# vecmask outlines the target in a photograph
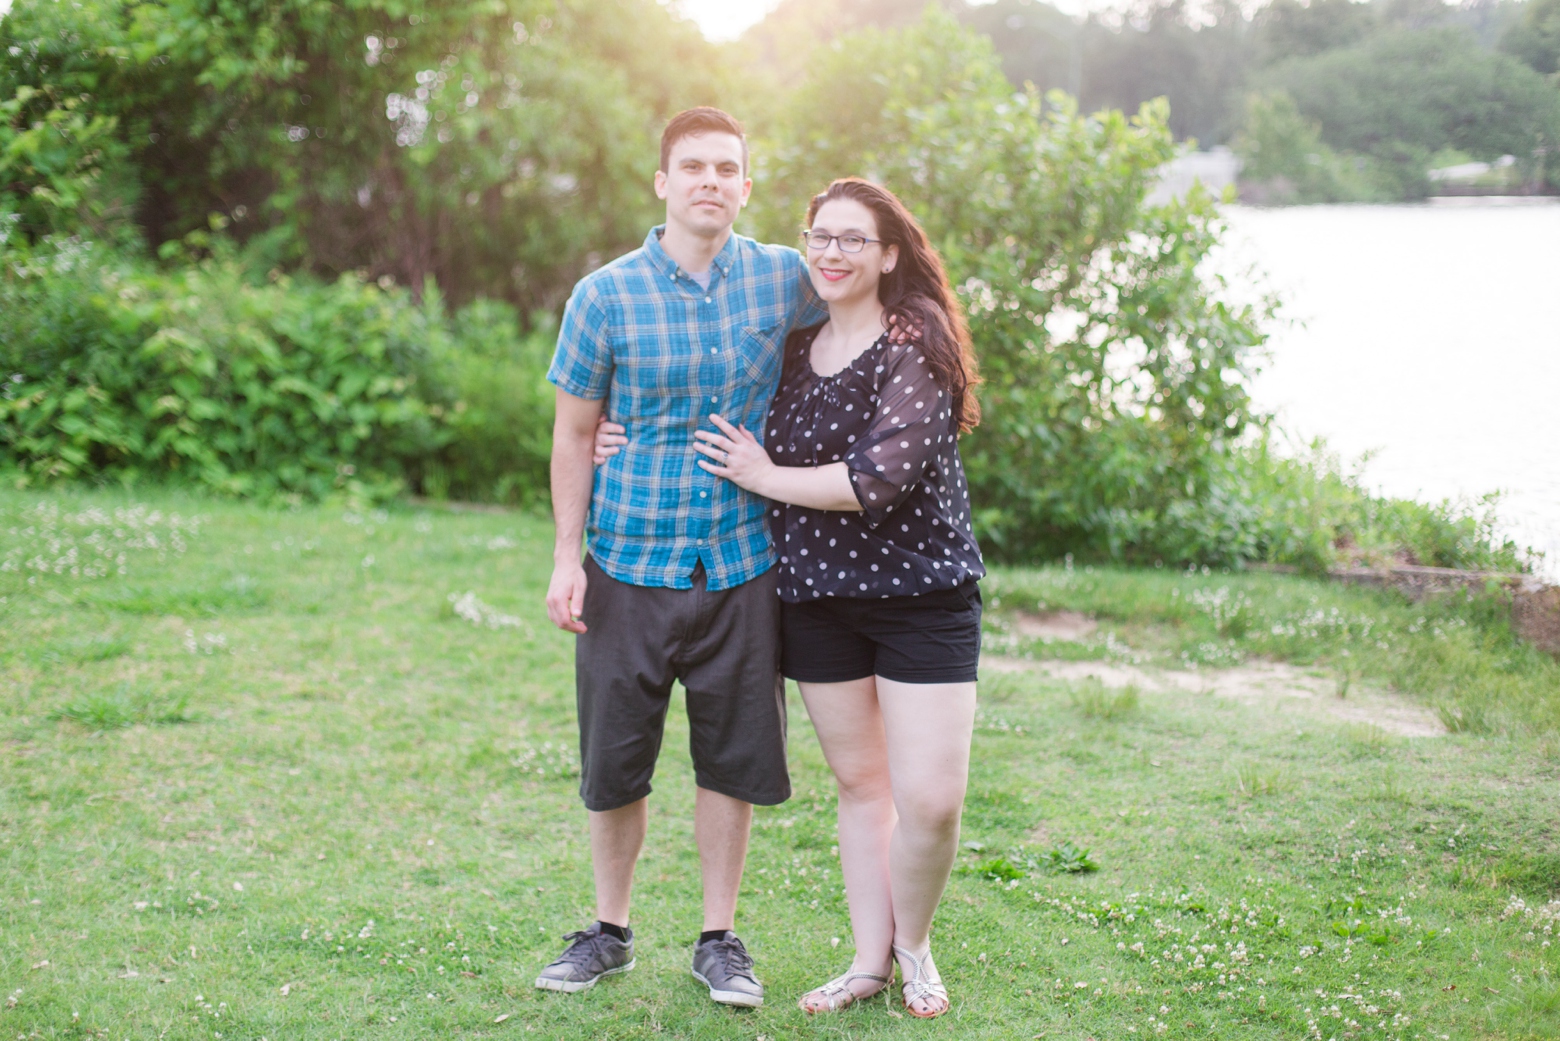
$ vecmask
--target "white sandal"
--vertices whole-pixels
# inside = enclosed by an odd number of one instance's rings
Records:
[[[810,991],[798,1000],[798,1006],[807,1013],[840,1011],[855,1003],[875,996],[889,985],[892,973],[891,967],[889,977],[866,972],[850,971]],[[875,981],[880,985],[866,994],[859,994],[850,987],[852,982],[861,979]],[[822,1008],[810,1007],[806,1004],[806,999],[815,995],[822,997],[826,1003]]]
[[[920,958],[895,944],[891,949],[895,956],[903,958],[913,966],[913,972],[908,974],[902,986],[902,996],[906,1011],[918,1018],[934,1019],[950,1010],[951,1004],[947,991],[934,965],[927,967],[931,959],[930,947]],[[915,1007],[913,1002],[939,998],[943,1007],[929,1012],[920,1012]]]

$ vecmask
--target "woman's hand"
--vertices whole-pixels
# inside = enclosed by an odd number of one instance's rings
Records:
[[[721,433],[697,429],[695,449],[708,458],[698,460],[698,465],[708,472],[727,479],[749,491],[764,495],[762,486],[777,468],[755,436],[744,427],[734,427],[718,415],[712,414],[709,418]]]
[[[626,429],[623,425],[607,421],[604,416],[597,421],[593,449],[593,464],[598,467],[620,451],[619,446],[627,444]]]

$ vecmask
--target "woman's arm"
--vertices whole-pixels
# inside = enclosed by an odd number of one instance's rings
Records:
[[[861,510],[845,463],[833,463],[818,467],[784,467],[775,465],[763,447],[745,427],[734,427],[717,414],[709,417],[722,433],[697,430],[695,448],[707,458],[697,462],[706,471],[729,480],[747,490],[776,501],[823,510],[857,512]]]

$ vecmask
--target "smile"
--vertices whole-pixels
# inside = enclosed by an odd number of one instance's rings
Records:
[[[829,282],[836,282],[846,277],[851,274],[851,270],[831,269],[821,267],[817,269],[820,275]]]

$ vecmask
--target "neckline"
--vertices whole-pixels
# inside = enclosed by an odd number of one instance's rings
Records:
[[[884,330],[877,339],[857,354],[849,359],[837,370],[827,375],[819,373],[813,365],[811,358],[811,348],[822,328],[822,323],[813,330],[805,346],[805,359],[807,371],[814,380],[836,380],[851,369],[855,362],[884,344],[888,335],[888,330]]]

